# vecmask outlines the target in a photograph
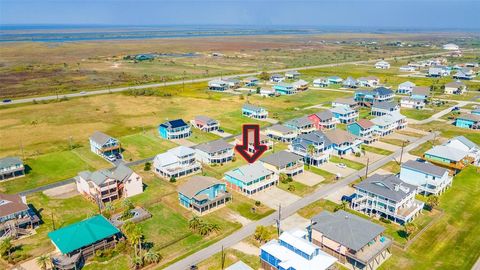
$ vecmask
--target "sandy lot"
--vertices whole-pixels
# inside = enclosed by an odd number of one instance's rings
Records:
[[[419,134],[424,135],[428,134],[428,132],[423,130],[417,129],[411,127],[407,127],[403,130],[410,132],[413,132]]]
[[[293,179],[298,182],[299,182],[308,186],[314,186],[323,181],[324,179],[324,177],[308,171],[304,171],[302,174],[294,176]]]
[[[280,189],[276,187],[273,187],[269,189],[258,193],[253,195],[252,198],[259,201],[273,209],[277,209],[279,205],[286,206],[291,204],[296,201],[300,199],[300,197],[296,195],[290,193],[286,191]]]
[[[75,183],[71,183],[66,185],[50,189],[43,191],[44,194],[50,197],[59,199],[63,199],[70,198],[79,194],[77,190],[76,185]]]
[[[175,143],[183,146],[189,147],[197,145],[195,143],[190,141],[186,139],[177,139],[175,140],[171,140]]]
[[[260,254],[260,249],[257,247],[244,241],[240,242],[238,242],[238,243],[232,246],[232,248],[242,252],[246,254],[257,256]]]
[[[345,168],[340,168],[335,164],[337,163],[328,162],[318,167],[321,169],[334,174],[340,174],[341,177],[345,177],[351,174],[356,172],[355,170],[347,167]]]
[[[401,140],[408,141],[412,142],[410,141],[415,141],[417,138],[410,136],[402,134],[397,133],[393,133],[389,135],[388,134],[387,138],[399,139]]]
[[[305,229],[309,224],[310,226],[310,220],[303,217],[296,213],[281,221],[281,230],[284,231],[295,229]]]
[[[368,160],[371,163],[381,159],[382,158],[386,156],[370,152],[365,152],[365,154],[360,157],[356,157],[355,155],[349,155],[345,157],[346,159],[351,160],[356,162],[361,163],[366,165]]]
[[[377,141],[371,144],[371,146],[378,148],[387,150],[391,151],[395,151],[399,149],[401,147],[391,144],[386,143],[379,141]]]
[[[342,196],[346,195],[350,195],[354,193],[355,191],[355,189],[350,186],[346,186],[332,193],[326,197],[326,199],[338,204],[341,204],[341,200]]]

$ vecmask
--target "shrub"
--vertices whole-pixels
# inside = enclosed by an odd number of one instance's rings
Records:
[[[151,167],[151,163],[150,162],[146,162],[144,166],[144,171],[150,171]]]
[[[171,177],[170,180],[171,183],[175,183],[176,182],[176,178],[175,177]]]
[[[387,219],[383,217],[379,217],[381,218],[379,220],[384,223],[389,224],[391,223],[391,220]]]
[[[261,202],[257,200],[256,202],[255,200],[255,206],[259,207],[261,204]]]

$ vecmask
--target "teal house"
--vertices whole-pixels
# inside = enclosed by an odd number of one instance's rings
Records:
[[[480,115],[476,114],[465,114],[458,117],[457,117],[455,122],[455,126],[463,128],[474,129],[480,129]]]
[[[189,125],[181,119],[175,119],[177,120],[173,120],[165,122],[159,125],[158,130],[159,133],[162,138],[167,139],[180,139],[189,137],[191,134],[191,129],[190,125]]]
[[[280,82],[273,86],[276,93],[280,94],[281,95],[291,95],[295,93],[296,91],[295,87],[292,84],[288,83]]]
[[[226,189],[226,184],[221,182],[214,178],[205,176],[193,176],[190,180],[178,188],[179,201],[182,206],[200,215],[208,213],[224,205],[231,200],[231,194]]]

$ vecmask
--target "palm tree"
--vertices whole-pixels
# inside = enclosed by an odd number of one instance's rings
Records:
[[[279,175],[279,179],[281,183],[287,183],[288,181],[288,176],[284,173],[280,173]]]
[[[47,266],[50,262],[50,257],[47,255],[44,255],[37,257],[36,262],[39,267],[40,265],[40,268],[44,270],[47,269]]]
[[[146,252],[143,257],[144,258],[144,262],[148,264],[154,263],[158,263],[162,258],[160,254],[160,253],[150,250]]]
[[[0,244],[0,255],[5,256],[3,255],[7,254],[9,258],[10,256],[12,248],[13,250],[13,245],[11,241],[12,240],[11,237],[8,237],[4,239],[3,240]]]
[[[409,223],[405,223],[404,226],[404,230],[406,234],[407,240],[411,235],[412,234],[414,233],[417,228],[415,224],[410,222]]]
[[[142,267],[143,265],[143,258],[142,258],[138,256],[134,255],[131,259],[131,268],[136,269],[138,269]]]
[[[309,156],[309,166],[313,164],[313,160],[312,158],[315,152],[315,148],[313,144],[309,144],[307,148],[307,152]]]
[[[203,222],[198,216],[193,216],[189,221],[189,228],[194,231],[197,231]]]
[[[139,227],[135,227],[135,228],[132,232],[129,238],[131,244],[134,246],[135,254],[136,255],[140,254],[141,256],[142,244],[144,236],[140,228]]]
[[[434,207],[438,206],[439,202],[439,200],[438,196],[433,195],[429,197],[428,196],[427,203],[429,206],[429,207],[433,209]]]

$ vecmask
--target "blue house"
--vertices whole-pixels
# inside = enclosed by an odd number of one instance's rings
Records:
[[[120,142],[116,139],[104,133],[97,131],[96,131],[89,137],[90,147],[91,151],[100,156],[105,157],[119,154],[121,150]]]
[[[290,151],[298,155],[303,157],[304,162],[309,165],[318,166],[325,163],[329,161],[329,158],[333,148],[333,143],[327,138],[323,132],[315,131],[307,134],[302,134],[293,140],[289,148]]]
[[[289,83],[280,82],[273,86],[276,93],[278,93],[281,95],[291,95],[296,93],[296,89],[293,85]]]
[[[268,112],[265,108],[253,105],[254,104],[245,103],[242,107],[242,115],[248,117],[255,119],[266,119],[268,116]]]
[[[464,114],[457,117],[455,122],[455,126],[463,128],[474,129],[480,129],[480,115],[476,114]]]
[[[173,120],[165,122],[159,125],[158,130],[161,137],[165,139],[180,139],[189,137],[191,134],[191,127],[181,119],[175,119],[177,120]]]
[[[333,149],[333,153],[334,153],[340,156],[360,152],[360,145],[364,142],[360,138],[346,131],[339,129],[329,130],[324,132],[326,138],[331,142]]]
[[[243,80],[245,86],[248,87],[253,87],[258,85],[259,81],[259,79],[255,77],[248,77]]]
[[[358,81],[351,77],[349,77],[344,81],[343,82],[343,87],[350,88],[354,88],[358,87]]]
[[[345,106],[340,106],[332,108],[330,110],[333,114],[334,117],[339,123],[348,124],[353,122],[358,118],[359,114],[357,111]]]
[[[190,180],[182,185],[178,189],[178,196],[180,204],[184,207],[191,210],[195,213],[201,215],[212,211],[224,205],[231,200],[231,194],[226,189],[226,184],[221,182],[214,178],[205,176],[193,176]]]
[[[371,143],[375,141],[376,141],[375,127],[374,123],[369,120],[365,119],[361,119],[357,121],[348,125],[347,126],[347,131],[352,134],[362,139],[363,139],[364,143]]]
[[[312,269],[319,270],[324,270],[333,269],[334,266],[337,259],[321,250],[321,248],[309,241],[308,232],[301,230],[296,230],[292,231],[286,231],[281,234],[278,240],[274,239],[261,246],[261,251],[260,256],[262,269],[275,270],[308,270]]]
[[[478,115],[480,116],[480,108],[478,108],[473,110],[472,109],[471,114]]]
[[[420,86],[416,86],[412,88],[411,97],[411,98],[415,100],[419,100],[426,101],[430,95],[430,87]]]
[[[343,80],[341,77],[337,76],[332,76],[328,77],[328,80],[329,84],[341,84]]]
[[[278,175],[264,167],[264,166],[259,160],[257,162],[245,165],[235,169],[226,172],[224,177],[227,183],[228,187],[234,190],[242,193],[248,196],[271,187],[278,184]]]
[[[359,90],[355,91],[354,98],[354,100],[363,106],[369,106],[375,102],[389,102],[393,101],[394,94],[392,90],[384,87],[379,87],[372,90]]]

